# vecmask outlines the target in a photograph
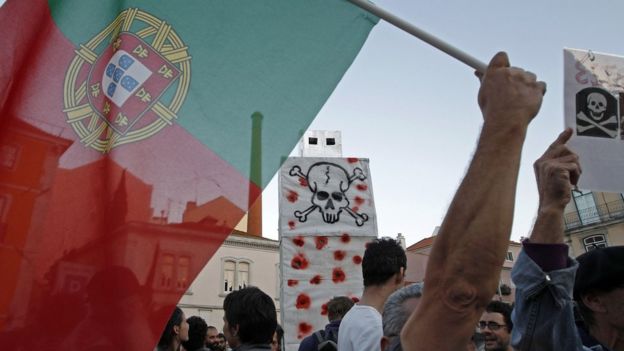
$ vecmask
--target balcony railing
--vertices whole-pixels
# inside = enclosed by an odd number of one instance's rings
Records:
[[[566,229],[573,229],[597,223],[602,223],[613,220],[624,218],[624,200],[618,200],[577,211],[571,212],[564,215]]]

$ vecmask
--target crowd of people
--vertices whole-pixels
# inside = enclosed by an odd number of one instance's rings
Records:
[[[624,247],[597,248],[575,259],[568,257],[568,247],[564,243],[563,211],[581,174],[578,157],[566,144],[573,130],[565,129],[534,164],[539,196],[538,213],[530,238],[523,242],[523,249],[512,271],[516,291],[515,306],[491,299],[497,286],[511,231],[516,184],[522,148],[529,124],[539,111],[547,87],[532,73],[510,66],[506,53],[497,53],[485,72],[476,73],[482,84],[477,98],[485,120],[471,164],[449,208],[431,252],[424,282],[405,286],[406,255],[399,243],[389,238],[376,239],[367,245],[362,262],[364,292],[355,306],[347,297],[335,297],[328,305],[328,323],[325,328],[303,339],[299,351],[322,350],[358,351],[369,350],[486,350],[490,351],[533,350],[624,351]],[[224,302],[225,312],[223,334],[227,343],[234,351],[280,350],[283,331],[279,333],[275,305],[270,297],[254,286],[229,293]],[[224,350],[224,343],[209,342],[207,325],[198,317],[186,318],[177,308],[168,323],[157,350]]]

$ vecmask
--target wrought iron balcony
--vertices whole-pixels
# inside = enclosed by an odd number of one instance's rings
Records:
[[[571,212],[564,215],[566,230],[574,229],[598,223],[602,223],[618,219],[624,219],[624,200],[617,200],[578,211]]]

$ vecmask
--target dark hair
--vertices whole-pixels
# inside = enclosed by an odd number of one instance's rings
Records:
[[[217,336],[218,338],[225,339],[225,335],[223,333],[219,333]]]
[[[182,343],[186,351],[193,351],[202,349],[205,345],[205,340],[208,328],[207,323],[200,317],[196,316],[192,316],[187,319],[187,323],[189,324],[188,340]]]
[[[282,350],[281,346],[283,342],[284,330],[279,324],[277,324],[275,332],[277,335],[278,349]]]
[[[390,238],[385,237],[380,239],[375,239],[367,244],[362,263],[362,267],[364,286],[381,285],[387,282],[391,277],[400,272],[400,268],[406,268],[406,254],[399,242]]]
[[[344,296],[338,296],[332,298],[327,304],[328,319],[331,321],[342,319],[347,312],[351,309],[354,304],[353,300],[351,298]]]
[[[587,326],[594,326],[596,322],[594,315],[594,311],[587,306],[582,297],[592,293],[597,294],[607,293],[621,287],[624,287],[624,246],[614,246],[605,248],[596,248],[581,255],[576,258],[579,264],[576,274],[573,295],[577,305],[578,311]]]
[[[510,334],[513,328],[513,323],[511,319],[512,306],[510,304],[500,301],[493,300],[486,307],[486,312],[491,313],[499,313],[503,315],[505,323]]]
[[[160,347],[168,347],[172,342],[174,338],[175,334],[174,330],[174,326],[180,326],[183,320],[184,315],[182,310],[178,307],[175,307],[161,335],[158,345]]]
[[[256,287],[248,287],[229,293],[224,300],[223,307],[225,311],[225,317],[230,327],[238,326],[238,336],[242,344],[270,344],[277,325],[277,318],[275,305],[271,297]]]

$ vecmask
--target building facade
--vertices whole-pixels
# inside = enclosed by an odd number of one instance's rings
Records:
[[[570,248],[570,255],[576,257],[595,248],[624,245],[624,197],[622,193],[610,193],[586,191],[572,191],[573,199],[567,206],[564,214],[566,241]]]
[[[256,286],[273,298],[279,315],[280,308],[279,297],[279,241],[248,235],[243,232],[235,230],[224,242],[197,277],[183,296],[178,305],[184,311],[186,316],[200,316],[210,325],[214,326],[221,330],[223,326],[223,302],[228,293],[247,286]]]

